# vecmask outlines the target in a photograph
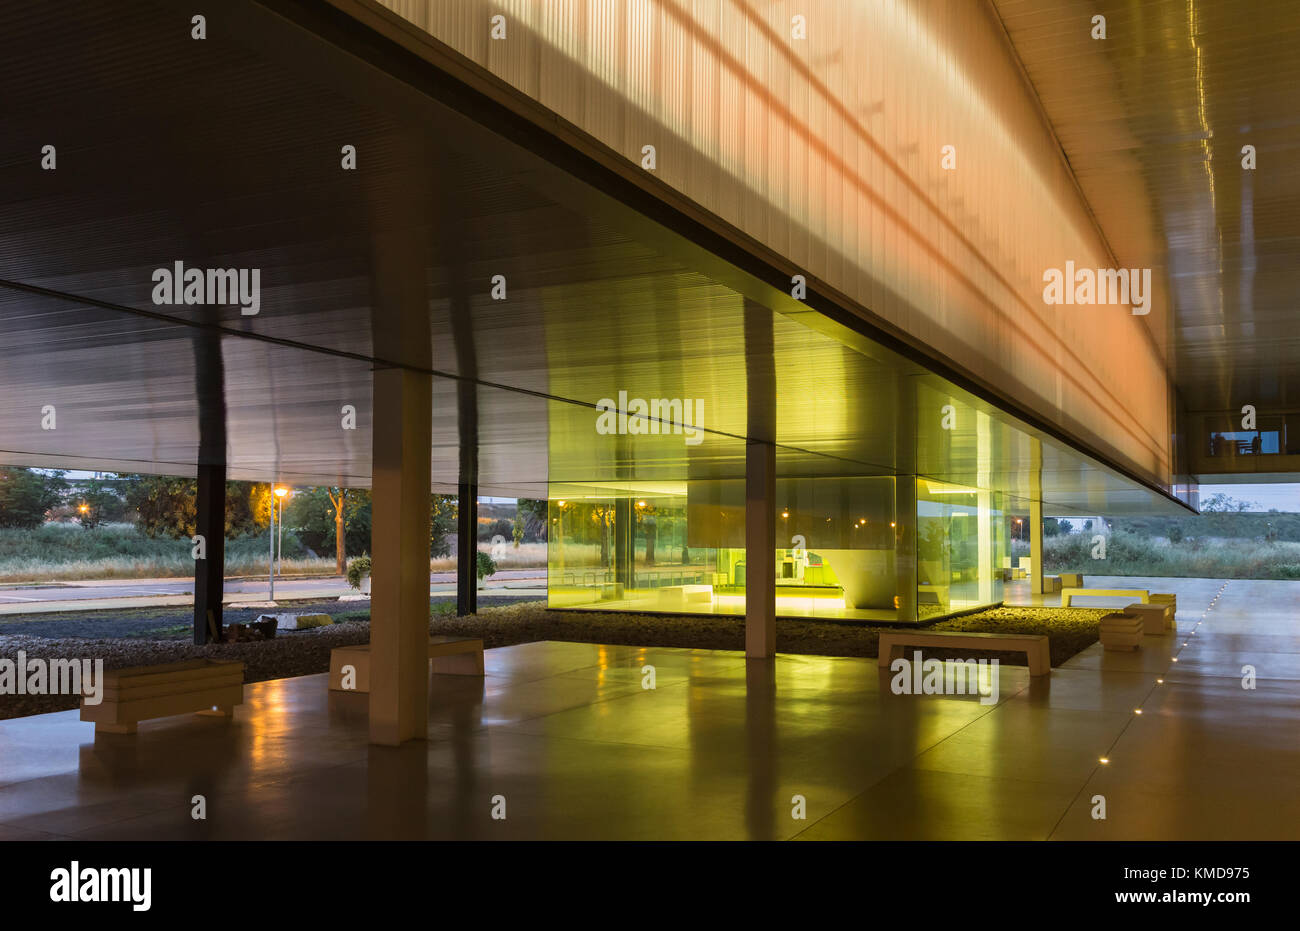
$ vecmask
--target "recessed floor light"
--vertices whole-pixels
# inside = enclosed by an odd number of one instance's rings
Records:
[[[1107,764],[1111,761],[1106,757],[1101,757],[1100,759],[1099,757],[1099,762],[1103,764]]]

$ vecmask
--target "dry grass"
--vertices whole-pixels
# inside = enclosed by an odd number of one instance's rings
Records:
[[[547,543],[523,543],[516,549],[512,542],[506,542],[503,554],[493,557],[499,569],[543,568],[547,566]],[[431,571],[454,571],[456,567],[456,556],[450,556],[431,559]],[[493,545],[489,543],[479,543],[478,550],[491,554]]]
[[[0,583],[38,583],[103,579],[190,578],[194,577],[194,562],[187,554],[183,557],[118,557],[90,560],[81,560],[50,564],[37,559],[9,559],[0,565]],[[335,576],[334,559],[286,559],[282,559],[282,573],[288,575]],[[268,570],[268,560],[264,556],[260,561],[249,559],[226,559],[225,567],[228,576],[265,574]]]

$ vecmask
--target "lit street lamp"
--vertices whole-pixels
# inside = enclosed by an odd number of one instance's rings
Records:
[[[274,493],[279,507],[275,570],[277,576],[281,573],[282,549],[283,523],[283,504],[285,496],[290,492],[288,488],[282,486],[274,489]]]
[[[269,571],[268,575],[269,585],[269,601],[274,601],[274,581],[278,570],[277,547],[277,513],[280,503],[288,492],[287,488],[281,486],[273,488],[274,496],[272,503],[272,518],[269,537]]]

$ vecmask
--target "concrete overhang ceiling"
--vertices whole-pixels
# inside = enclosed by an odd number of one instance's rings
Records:
[[[0,7],[0,94],[7,130],[0,140],[0,280],[0,461],[16,464],[192,474],[199,456],[197,361],[207,339],[221,347],[231,477],[368,485],[371,375],[376,366],[405,365],[434,373],[433,485],[454,491],[459,467],[460,385],[475,388],[481,494],[544,496],[545,482],[670,481],[743,477],[748,379],[754,367],[746,329],[768,329],[778,398],[778,461],[786,475],[877,475],[916,470],[939,480],[1003,488],[1019,500],[1031,494],[1032,435],[1041,440],[1044,496],[1059,512],[1172,511],[1171,500],[1033,430],[854,333],[842,337],[805,307],[777,309],[780,295],[703,249],[438,101],[248,0],[233,0],[208,17],[208,39],[190,40],[189,12],[142,0],[131,4],[84,2]],[[622,390],[639,397],[706,398],[704,441],[688,446],[678,437],[597,437],[593,429],[596,402]],[[153,303],[153,271],[178,261],[190,268],[260,268],[261,311]],[[961,412],[956,430],[900,443],[898,387],[911,378],[930,386],[936,403],[954,402]],[[393,342],[394,321],[413,305],[427,313],[428,343]],[[57,171],[36,170],[42,145],[57,145]],[[343,145],[353,145],[364,170],[341,170]],[[490,280],[505,274],[509,299],[493,301]],[[358,430],[340,429],[343,406],[357,408]],[[42,430],[41,409],[57,408],[57,430]]]
[[[1098,223],[1122,267],[1153,269],[1158,288],[1166,289],[1172,309],[1169,332],[1156,335],[1171,342],[1170,367],[1184,405],[1190,410],[1236,410],[1248,402],[1262,408],[1300,406],[1300,337],[1296,309],[1300,270],[1300,55],[1300,6],[1292,0],[1053,0],[992,0]],[[1106,39],[1093,39],[1093,16],[1105,16]],[[1254,146],[1256,169],[1243,168],[1243,146]]]

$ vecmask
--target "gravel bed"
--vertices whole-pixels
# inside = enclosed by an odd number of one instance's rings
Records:
[[[242,643],[198,646],[188,642],[114,638],[110,639],[56,638],[9,634],[0,635],[0,657],[14,659],[20,649],[30,658],[76,658],[103,659],[107,669],[166,663],[199,658],[240,660],[246,664],[245,681],[250,682],[328,672],[330,650],[335,647],[369,642],[369,623],[348,622],[298,632],[282,632],[272,640]],[[0,699],[0,719],[79,708],[79,697],[64,695],[29,696],[3,695]]]
[[[480,612],[476,616],[439,618],[433,625],[438,633],[482,637],[487,648],[541,640],[556,640],[701,649],[744,650],[744,621],[741,617],[706,615],[648,615],[613,612],[547,610],[544,602],[527,602]],[[1098,640],[1100,618],[1112,609],[1072,609],[1008,606],[925,624],[926,629],[1048,634],[1052,664],[1057,665]],[[861,622],[776,620],[776,650],[783,653],[855,657],[878,657],[878,627]],[[934,650],[922,651],[926,658],[996,657],[1006,664],[1025,665],[1024,653],[961,650],[960,654]]]
[[[76,611],[0,616],[0,634],[33,635],[48,638],[135,638],[188,641],[192,638],[193,608],[188,605],[120,610]],[[335,617],[343,615],[345,620],[369,618],[370,601],[313,600],[281,601],[278,608],[224,609],[223,616],[224,623],[251,622],[263,613],[328,614]],[[480,593],[479,604],[485,606],[514,603],[527,596],[495,595],[485,597]],[[430,603],[443,609],[454,604],[454,595],[433,597]]]
[[[527,642],[553,640],[725,650],[744,650],[744,620],[740,617],[643,615],[614,612],[551,611],[540,601],[521,602],[508,597],[480,598],[480,614],[464,618],[436,612],[430,622],[430,633],[481,637],[487,649]],[[244,661],[246,683],[328,672],[331,648],[369,642],[368,618],[303,631],[281,632],[270,641],[198,646],[176,639],[53,637],[26,633],[0,633],[0,657],[13,659],[21,649],[30,657],[103,659],[107,669],[208,657]],[[1097,640],[1102,609],[1004,607],[929,624],[928,629],[981,630],[1048,634],[1050,638],[1054,666]],[[862,657],[877,657],[878,628],[858,623],[778,620],[776,647],[783,653]],[[32,696],[0,695],[0,719],[78,708],[78,696]],[[996,657],[1006,664],[1024,665],[1023,654],[962,650],[960,655]],[[959,654],[924,650],[926,658],[955,658]],[[365,603],[341,603],[353,611],[367,609]],[[37,623],[26,625],[26,631],[53,630]]]

